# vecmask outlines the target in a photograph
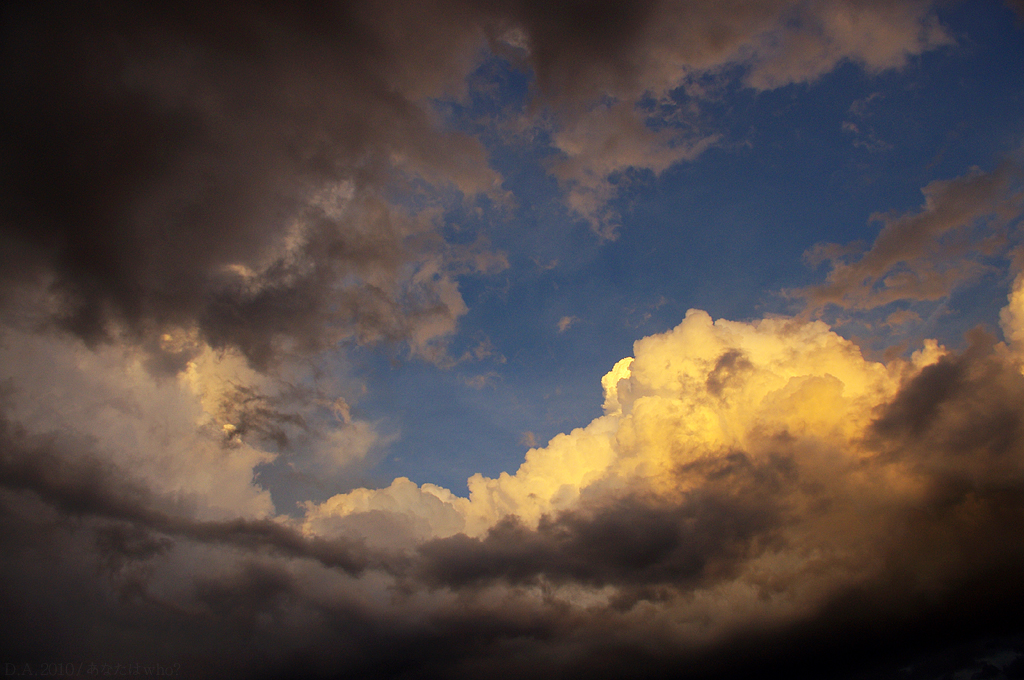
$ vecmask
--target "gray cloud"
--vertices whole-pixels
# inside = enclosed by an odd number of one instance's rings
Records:
[[[235,346],[263,365],[286,345],[317,349],[349,337],[364,342],[411,339],[417,352],[429,354],[424,344],[451,331],[464,306],[446,275],[445,250],[428,218],[407,214],[382,198],[408,178],[501,200],[500,178],[488,165],[483,145],[470,136],[442,131],[431,118],[430,97],[459,97],[485,46],[525,62],[537,77],[537,110],[549,106],[559,117],[556,145],[563,156],[554,166],[573,209],[609,236],[604,204],[615,194],[607,177],[633,167],[659,171],[702,152],[716,137],[699,129],[651,130],[636,103],[644,96],[662,97],[685,83],[688,76],[742,63],[756,88],[813,79],[847,58],[874,69],[897,67],[907,58],[946,41],[925,3],[633,3],[627,7],[608,2],[489,4],[454,0],[426,5],[419,3],[210,4],[185,10],[125,3],[85,3],[59,11],[32,3],[12,3],[5,9],[2,90],[6,105],[2,135],[3,277],[7,299],[26,284],[50,292],[45,311],[64,328],[94,342],[122,329],[135,338],[169,326],[196,326],[216,346]],[[844,17],[868,29],[886,27],[870,42],[842,28]],[[441,280],[409,274],[418,268],[440,273]],[[602,115],[601,97],[619,101]]]
[[[423,558],[421,577],[428,584],[458,588],[500,582],[520,585],[547,582],[623,587],[667,585],[682,588],[734,577],[733,564],[768,547],[781,510],[772,494],[779,486],[778,476],[787,474],[787,461],[779,459],[756,465],[740,452],[687,464],[680,473],[702,479],[698,489],[675,503],[634,497],[607,499],[542,519],[536,529],[525,528],[513,515],[491,528],[483,539],[471,539],[462,534],[426,543],[418,549]]]
[[[249,551],[258,551],[265,548],[286,556],[312,558],[329,567],[357,573],[370,566],[359,546],[316,538],[307,539],[289,526],[267,519],[197,520],[189,517],[187,502],[155,497],[146,487],[128,480],[129,474],[93,456],[79,454],[75,460],[52,450],[53,442],[41,437],[29,437],[4,421],[2,431],[3,451],[0,460],[0,486],[9,492],[30,493],[65,517],[92,517],[128,523],[136,529],[200,542],[221,543]],[[101,534],[99,547],[109,550],[129,545],[123,542],[124,534]],[[148,538],[142,545],[164,546],[164,542],[148,543]],[[148,557],[161,551],[144,549]]]
[[[5,9],[4,76],[3,253],[8,297],[14,285],[44,285],[50,292],[50,310],[63,327],[91,341],[110,335],[114,321],[136,337],[168,325],[197,326],[213,345],[240,347],[256,362],[267,362],[279,340],[318,347],[352,335],[361,340],[407,339],[437,318],[449,323],[460,314],[461,301],[439,291],[430,277],[415,282],[399,271],[443,259],[431,223],[383,202],[378,193],[402,170],[471,193],[492,190],[498,178],[487,166],[481,146],[468,137],[440,132],[430,121],[422,100],[457,87],[479,39],[467,22],[436,23],[431,59],[415,58],[431,45],[409,45],[388,21],[383,7],[322,3],[300,9],[269,3],[256,6],[219,4],[182,10],[125,3],[87,4],[61,10],[17,2]],[[405,19],[418,12],[409,4]]]

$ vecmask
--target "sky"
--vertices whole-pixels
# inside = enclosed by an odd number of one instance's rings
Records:
[[[217,0],[194,6],[136,2],[4,3],[0,50],[0,492],[0,660],[7,674],[171,675],[190,678],[814,678],[1024,678],[1024,210],[1024,6],[1017,0],[509,1],[470,0],[240,3]]]

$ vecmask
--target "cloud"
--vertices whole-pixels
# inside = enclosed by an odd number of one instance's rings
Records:
[[[691,2],[684,4],[653,1],[622,7],[600,2],[551,7],[533,3],[512,6],[509,13],[524,26],[518,34],[543,99],[555,113],[551,140],[557,153],[550,166],[566,193],[566,205],[602,238],[615,238],[618,214],[608,205],[630,171],[649,171],[657,175],[677,163],[693,159],[723,140],[722,135],[702,119],[700,79],[726,80],[738,69],[744,85],[763,91],[816,80],[846,61],[856,63],[871,72],[902,68],[911,57],[953,42],[937,21],[930,2],[795,2],[781,0],[756,3]],[[651,107],[657,112],[662,125],[652,125]]]
[[[95,442],[20,431],[10,422],[5,430],[0,515],[6,538],[4,604],[14,615],[6,640],[28,658],[45,658],[94,616],[105,616],[99,629],[60,648],[62,653],[127,658],[174,656],[175,663],[236,675],[326,676],[343,668],[366,677],[475,677],[501,669],[512,677],[529,677],[540,667],[575,676],[617,677],[636,669],[647,676],[688,671],[695,677],[742,677],[753,668],[792,668],[796,677],[816,677],[826,668],[874,668],[980,634],[1011,635],[1024,594],[1016,585],[1024,557],[1018,526],[1024,517],[1024,379],[1016,311],[1022,303],[1018,284],[1003,319],[1007,343],[976,333],[961,353],[928,343],[908,359],[873,362],[822,322],[782,318],[732,323],[693,309],[675,330],[641,339],[604,381],[607,414],[530,452],[517,474],[469,479],[470,496],[400,478],[384,489],[358,489],[306,507],[302,522],[262,517],[204,517],[189,496],[160,491],[145,476],[109,461]],[[52,634],[40,637],[26,611],[65,607]],[[38,550],[65,556],[41,569]],[[67,583],[81,594],[69,607]]]
[[[29,437],[53,438],[73,461],[84,444],[114,467],[131,471],[134,477],[157,494],[178,494],[190,500],[200,517],[265,517],[274,513],[269,493],[251,484],[252,468],[275,457],[249,438],[249,433],[226,442],[226,425],[234,431],[245,426],[240,418],[234,424],[225,418],[225,401],[232,398],[221,390],[230,390],[213,371],[184,373],[175,378],[155,379],[146,368],[142,353],[126,356],[120,348],[106,347],[90,351],[75,340],[9,331],[0,336],[4,348],[1,374],[4,381],[3,415]],[[230,362],[217,362],[228,376],[232,374]]]
[[[629,170],[658,172],[701,153],[721,138],[669,96],[692,79],[740,64],[750,85],[761,89],[812,80],[848,59],[873,70],[901,67],[909,57],[949,41],[925,2],[805,3],[782,0],[766,3],[643,3],[619,7],[602,1],[554,7],[541,3],[316,3],[300,9],[272,2],[239,12],[228,2],[190,12],[125,3],[80,6],[58,16],[24,3],[6,13],[11,39],[5,45],[3,153],[3,298],[9,303],[26,287],[46,293],[41,315],[91,343],[121,334],[136,339],[175,329],[194,330],[214,347],[235,347],[262,366],[283,353],[329,348],[341,340],[408,342],[414,353],[435,361],[465,308],[454,277],[466,259],[443,242],[432,213],[393,199],[396,189],[425,193],[430,203],[449,190],[503,202],[507,197],[480,141],[440,125],[430,102],[465,97],[470,74],[488,47],[526,65],[537,77],[531,126],[553,124],[551,171],[565,190],[568,206],[605,238],[614,237],[616,216],[607,206]],[[677,124],[654,127],[649,103],[672,113]],[[478,267],[492,271],[504,265],[500,255],[477,254]]]
[[[636,356],[619,362],[603,382],[606,414],[586,427],[554,438],[545,449],[531,450],[517,474],[488,479],[477,475],[469,480],[470,498],[447,501],[466,518],[466,534],[480,536],[506,515],[515,514],[532,529],[545,517],[571,508],[594,489],[647,488],[652,494],[677,493],[690,483],[677,479],[679,467],[733,451],[748,452],[752,445],[770,447],[770,437],[816,432],[839,438],[834,445],[846,447],[850,436],[869,421],[876,401],[896,392],[898,380],[884,365],[865,361],[855,345],[828,330],[824,324],[772,318],[749,324],[712,320],[704,313],[693,309],[676,330],[636,342]]]
[[[186,498],[154,497],[149,487],[131,479],[131,471],[121,470],[86,451],[79,441],[75,459],[60,451],[60,445],[41,437],[28,435],[4,420],[2,434],[5,445],[0,482],[9,495],[29,493],[65,516],[93,518],[129,522],[135,535],[149,532],[203,542],[224,543],[252,551],[267,548],[289,556],[313,558],[329,566],[356,573],[367,566],[362,556],[350,555],[351,547],[343,543],[304,538],[292,528],[266,518],[213,520],[191,518]],[[142,552],[135,557],[147,559],[163,552],[171,543],[165,540],[153,539],[125,544],[118,524],[108,525],[100,534],[101,548],[115,549],[123,547]]]
[[[831,268],[826,282],[791,292],[794,296],[806,299],[810,310],[820,310],[830,304],[844,308],[865,310],[883,306],[899,300],[935,300],[948,296],[953,289],[980,275],[985,269],[984,258],[1004,250],[1006,227],[1020,218],[1024,209],[1020,167],[1008,160],[990,173],[976,171],[952,180],[932,182],[924,188],[925,202],[919,211],[898,215],[874,215],[873,219],[882,223],[882,228],[872,246],[860,255],[856,245],[819,244],[804,256],[812,265],[828,260]],[[854,252],[861,256],[849,259]]]
[[[899,310],[890,314],[883,323],[892,328],[897,328],[905,324],[912,323],[921,323],[921,317],[915,312],[907,310]]]
[[[576,317],[572,316],[564,316],[558,321],[557,325],[559,333],[563,333],[576,324],[580,320]]]
[[[94,342],[121,331],[133,338],[170,328],[196,329],[212,346],[240,348],[253,361],[263,365],[285,350],[330,347],[340,339],[409,341],[415,353],[430,355],[433,341],[449,333],[465,308],[448,268],[446,251],[429,214],[412,212],[383,199],[383,191],[406,175],[471,195],[498,192],[499,177],[488,165],[482,145],[469,136],[441,131],[431,120],[427,98],[459,90],[482,39],[472,21],[439,22],[413,2],[398,13],[388,7],[321,3],[298,9],[274,3],[237,12],[228,4],[215,4],[194,12],[118,3],[101,7],[85,4],[58,16],[24,3],[7,14],[12,40],[5,44],[5,99],[3,237],[5,298],[28,285],[48,292],[44,313],[80,337]],[[410,45],[401,31],[425,18],[437,25],[431,39]]]
[[[660,94],[679,87],[691,73],[713,72],[726,65],[738,64],[748,67],[748,83],[762,89],[811,80],[833,69],[841,60],[849,60],[875,71],[903,66],[909,57],[951,42],[948,34],[937,22],[929,2],[827,2],[801,3],[784,0],[754,4],[701,1],[684,5],[653,1],[627,7],[598,2],[561,6],[526,3],[511,6],[509,13],[521,24],[530,63],[537,74],[539,88],[557,101],[560,108],[568,108],[606,96],[635,100],[647,92]]]
[[[344,360],[329,362],[293,361],[281,363],[273,376],[254,370],[240,352],[189,349],[192,358],[176,375],[150,369],[151,354],[143,349],[110,345],[88,348],[76,339],[7,329],[0,333],[0,378],[3,416],[27,436],[53,440],[70,460],[76,460],[83,445],[96,458],[129,475],[158,496],[174,495],[188,502],[196,515],[207,519],[271,517],[294,508],[283,483],[263,474],[283,469],[302,478],[303,494],[327,482],[337,483],[367,466],[390,438],[351,407],[361,394],[360,384],[347,376]],[[189,344],[188,338],[166,341]]]
[[[874,362],[822,323],[779,318],[743,323],[712,319],[692,310],[680,327],[636,342],[635,356],[620,362],[604,381],[607,415],[529,452],[517,475],[469,479],[469,498],[402,480],[381,491],[360,490],[308,508],[306,532],[353,538],[365,530],[413,550],[403,588],[504,602],[542,592],[546,605],[530,604],[537,615],[575,632],[531,647],[550,665],[552,653],[576,673],[591,667],[568,650],[614,644],[655,668],[697,667],[696,677],[743,674],[727,655],[756,644],[824,645],[855,668],[855,649],[864,644],[881,664],[887,657],[886,631],[871,629],[880,616],[910,637],[906,650],[928,650],[932,616],[968,634],[958,615],[996,632],[1014,629],[1005,603],[1023,594],[1008,581],[1024,563],[1024,546],[1015,530],[1024,513],[1024,434],[1018,413],[1024,398],[1014,311],[1003,314],[1007,345],[975,332],[968,348],[958,354],[929,341],[909,359]],[[379,531],[386,517],[419,527],[414,534]],[[796,663],[785,646],[759,659],[770,665]],[[640,640],[646,635],[664,636],[664,646]],[[1020,306],[1018,285],[1007,309]]]
[[[748,74],[748,83],[760,89],[768,89],[792,83],[811,81],[830,71],[843,61],[858,63],[871,73],[904,66],[909,58],[940,46],[953,44],[952,38],[929,11],[929,2],[883,2],[830,2],[814,3],[813,9],[797,14],[790,35],[776,33],[770,36],[765,47],[766,57]]]
[[[552,173],[566,189],[566,203],[572,211],[588,220],[597,234],[605,239],[615,239],[615,216],[607,206],[618,190],[615,180],[626,181],[620,175],[629,170],[651,170],[656,175],[683,160],[693,160],[720,139],[718,134],[698,135],[672,129],[652,130],[647,124],[643,112],[637,111],[631,102],[618,102],[610,106],[597,106],[573,121],[573,126],[554,133],[553,144],[560,154],[551,167]]]
[[[610,585],[627,592],[632,586],[673,585],[692,588],[706,581],[734,576],[729,567],[739,555],[748,555],[757,549],[749,543],[772,523],[775,509],[763,502],[753,481],[770,485],[774,474],[744,469],[750,467],[741,455],[722,463],[714,462],[716,482],[732,487],[720,496],[710,483],[681,504],[660,505],[635,498],[622,498],[596,509],[568,510],[553,518],[543,516],[534,531],[524,526],[512,515],[490,528],[484,539],[472,539],[462,534],[427,542],[418,549],[423,558],[418,576],[429,584],[459,588],[496,582],[521,585],[545,583],[574,584],[597,588]],[[753,473],[740,484],[732,472]]]
[[[492,386],[500,381],[501,375],[494,371],[489,371],[482,374],[478,374],[463,380],[466,385],[475,389],[484,389],[485,387]]]

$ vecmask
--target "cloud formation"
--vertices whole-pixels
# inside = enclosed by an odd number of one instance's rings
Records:
[[[1013,584],[1024,560],[1018,527],[1024,516],[1024,381],[1016,313],[1022,302],[1018,284],[1003,317],[1008,345],[978,332],[959,354],[929,342],[910,358],[875,363],[822,323],[780,318],[731,323],[694,310],[675,330],[643,339],[604,381],[608,414],[531,452],[516,475],[470,479],[470,497],[400,479],[380,490],[359,489],[307,507],[301,524],[269,519],[203,519],[184,496],[150,491],[154,482],[118,482],[123,473],[96,458],[97,446],[6,429],[3,476],[4,524],[11,549],[4,554],[7,611],[26,612],[29,583],[57,594],[61,588],[40,578],[65,579],[101,602],[109,588],[122,594],[101,609],[140,625],[132,648],[77,639],[69,650],[102,649],[118,658],[164,651],[180,661],[245,675],[258,666],[271,675],[323,673],[351,665],[368,677],[430,676],[473,677],[496,669],[527,678],[534,663],[575,675],[621,676],[630,658],[651,674],[692,667],[696,677],[736,676],[750,670],[734,657],[738,650],[784,640],[797,647],[754,655],[760,664],[793,664],[797,675],[811,673],[802,644],[823,644],[849,663],[885,660],[887,629],[872,632],[869,621],[885,618],[926,650],[931,616],[958,617],[993,633],[1010,632],[1008,610],[1024,596]],[[42,657],[56,648],[33,636],[32,618],[22,615],[9,639]],[[41,573],[31,544],[77,556]],[[163,629],[208,631],[216,619],[218,632],[211,640]],[[619,650],[603,671],[594,665],[603,648]],[[60,616],[70,635],[83,610]],[[362,625],[359,645],[337,644]],[[385,660],[389,644],[401,650],[397,659]],[[260,640],[257,656],[241,639]]]
[[[814,267],[826,261],[831,267],[825,282],[792,293],[806,300],[811,310],[817,311],[830,304],[853,309],[871,309],[901,300],[937,300],[948,296],[953,289],[977,277],[987,269],[983,258],[1006,251],[1008,228],[1024,215],[1024,193],[1022,167],[1011,161],[1006,161],[989,174],[977,171],[952,180],[932,182],[924,188],[925,202],[920,210],[900,215],[874,215],[872,219],[882,224],[882,229],[869,249],[861,254],[859,244],[819,244],[805,253],[805,260]]]
[[[537,109],[554,111],[553,172],[565,188],[569,207],[608,238],[614,233],[614,215],[605,206],[616,193],[609,178],[633,168],[658,172],[701,153],[719,138],[690,114],[676,115],[679,124],[653,129],[643,103],[650,100],[678,110],[671,93],[689,82],[738,64],[746,70],[745,83],[760,89],[813,80],[847,59],[872,70],[899,68],[908,58],[951,41],[925,2],[778,2],[764,3],[644,3],[621,7],[599,1],[552,6],[546,3],[315,3],[302,9],[273,2],[243,9],[227,2],[187,11],[122,3],[86,4],[59,15],[29,3],[16,3],[6,13],[3,89],[6,102],[3,148],[4,286],[35,285],[50,291],[47,312],[81,337],[97,339],[110,333],[113,321],[137,335],[154,325],[195,326],[217,346],[236,346],[260,361],[273,352],[273,341],[323,345],[339,337],[413,339],[414,348],[448,332],[463,310],[430,220],[388,203],[388,188],[409,177],[466,194],[502,198],[501,181],[476,138],[437,126],[429,100],[462,96],[486,45],[526,64],[537,77]]]
[[[1024,394],[1016,311],[1021,303],[1018,283],[1002,318],[1008,345],[977,331],[961,354],[929,341],[909,358],[882,363],[866,360],[857,347],[820,323],[770,318],[750,323],[715,321],[694,310],[677,329],[636,342],[634,357],[621,361],[604,380],[607,415],[530,453],[516,475],[471,478],[469,499],[400,479],[381,491],[360,490],[309,508],[304,529],[310,535],[355,537],[368,530],[406,541],[415,556],[405,587],[418,582],[443,593],[543,592],[583,629],[607,618],[634,632],[651,630],[633,619],[642,615],[658,634],[673,637],[676,652],[657,651],[605,631],[599,644],[621,644],[651,663],[683,664],[698,639],[711,661],[717,648],[787,631],[852,626],[869,649],[884,649],[884,640],[869,633],[865,617],[897,617],[906,631],[928,628],[928,616],[961,611],[957,597],[971,600],[963,615],[999,631],[1010,625],[1004,604],[1021,595],[1006,579],[1023,565],[1024,547],[1015,530],[1024,512],[1024,441],[1020,415]],[[853,652],[833,638],[826,642],[848,656]],[[402,535],[391,527],[419,527]],[[854,605],[863,597],[871,612]]]
[[[473,24],[436,22],[435,44],[408,45],[400,31],[422,11],[410,3],[393,25],[386,7],[322,3],[299,9],[274,3],[245,8],[222,3],[185,11],[123,3],[85,4],[58,14],[26,2],[6,9],[3,88],[6,102],[3,144],[4,282],[8,300],[18,287],[37,286],[47,291],[42,312],[90,342],[124,331],[130,338],[175,327],[197,330],[214,347],[237,347],[256,363],[266,363],[282,350],[330,347],[340,339],[408,341],[416,352],[429,354],[429,343],[451,332],[464,309],[431,217],[389,202],[382,192],[402,174],[470,194],[497,192],[498,175],[489,168],[482,146],[473,137],[441,131],[431,120],[425,99],[458,89],[479,40]],[[429,61],[412,56],[432,52]]]
[[[553,6],[528,2],[510,12],[523,23],[516,40],[537,77],[538,88],[555,112],[554,147],[559,151],[551,170],[565,189],[567,206],[604,238],[615,238],[617,215],[608,205],[632,170],[659,173],[682,161],[693,159],[721,140],[721,135],[700,116],[709,81],[726,84],[738,70],[743,85],[762,91],[813,81],[845,62],[856,63],[871,73],[903,67],[910,58],[954,41],[936,19],[929,2],[778,2],[645,2],[625,8],[597,1]]]
[[[1024,276],[1018,276],[1001,317],[1003,340],[975,331],[962,352],[926,340],[909,355],[876,362],[821,321],[782,317],[730,322],[693,309],[676,328],[644,338],[602,378],[604,415],[541,446],[530,431],[522,439],[530,448],[516,474],[470,477],[467,496],[400,476],[381,488],[354,488],[345,473],[368,463],[388,436],[358,410],[362,385],[349,376],[340,344],[393,345],[442,367],[502,354],[486,338],[456,361],[445,344],[467,312],[459,278],[510,266],[484,239],[451,239],[444,210],[509,199],[481,141],[444,123],[434,104],[469,97],[470,76],[484,59],[508,58],[536,78],[522,125],[550,133],[548,170],[573,213],[606,239],[615,237],[615,189],[634,173],[659,173],[702,154],[722,137],[700,117],[708,82],[765,90],[814,81],[847,61],[875,74],[953,41],[927,2],[484,2],[222,3],[184,9],[128,3],[85,3],[60,12],[32,2],[5,6],[0,89],[6,102],[0,134],[0,597],[0,661],[164,665],[194,677],[528,678],[544,670],[558,677],[747,677],[784,670],[794,677],[820,677],[822,669],[902,669],[911,655],[986,636],[1019,645],[1024,559]],[[807,257],[832,266],[825,282],[796,292],[812,307],[863,309],[946,296],[1003,252],[1021,211],[1021,168],[1009,161],[994,170],[928,184],[920,211],[878,217],[883,229],[872,247],[821,245]],[[294,509],[273,496],[264,475],[271,467],[332,489]],[[469,383],[481,388],[501,377],[482,372]]]
[[[530,658],[586,669],[585,656],[604,644],[621,645],[654,667],[685,663],[698,643],[712,650],[738,635],[770,635],[819,618],[833,626],[863,615],[843,602],[850,592],[871,593],[872,607],[926,607],[917,600],[956,598],[971,581],[1016,572],[1024,555],[1016,530],[1021,517],[1024,464],[1019,413],[1024,390],[1017,348],[979,336],[959,355],[930,343],[908,360],[874,363],[822,323],[772,318],[752,323],[716,321],[694,310],[677,329],[636,342],[633,361],[622,361],[604,382],[610,414],[530,452],[517,475],[471,479],[469,499],[400,479],[384,490],[356,490],[309,508],[300,532],[264,520],[221,523],[168,518],[152,509],[129,488],[110,488],[100,471],[84,474],[63,456],[27,457],[25,446],[11,448],[4,477],[8,503],[30,503],[89,519],[85,526],[56,524],[71,535],[94,530],[99,546],[125,545],[123,560],[150,563],[210,542],[243,550],[215,580],[200,576],[175,595],[199,611],[235,603],[253,616],[270,611],[292,641],[281,607],[323,611],[355,626],[360,616],[339,613],[308,588],[348,579],[331,571],[340,564],[318,545],[366,545],[379,556],[343,566],[358,573],[375,563],[377,575],[344,586],[363,599],[383,583],[420,602],[410,612],[364,601],[362,616],[396,618],[405,634],[426,645],[427,624],[453,636],[461,624],[450,616],[495,617],[480,658],[458,645],[440,650],[438,672],[470,673],[461,664],[504,663],[498,640],[530,630],[545,632],[547,642],[520,650]],[[140,576],[134,583],[149,607],[162,600],[149,590],[169,587]],[[981,600],[974,605],[997,614],[1002,602]],[[359,663],[379,664],[372,650],[354,656]],[[640,643],[653,629],[661,632],[653,647]],[[1016,337],[1012,311],[1007,313],[1007,337]],[[147,532],[135,539],[119,521]],[[903,596],[886,590],[896,581],[904,584]],[[85,487],[59,480],[90,479]],[[667,652],[671,640],[683,651]]]

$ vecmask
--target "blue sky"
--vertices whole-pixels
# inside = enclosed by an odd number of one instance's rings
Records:
[[[695,160],[679,162],[656,176],[648,170],[633,171],[611,204],[621,218],[615,241],[604,241],[565,207],[556,181],[545,172],[545,161],[558,152],[542,132],[530,144],[517,137],[506,144],[495,130],[529,103],[530,75],[499,58],[488,58],[470,78],[485,93],[472,93],[467,102],[437,102],[451,127],[479,134],[517,206],[495,211],[488,200],[450,207],[446,215],[451,238],[465,242],[484,235],[494,249],[506,253],[510,268],[492,275],[462,277],[458,283],[469,308],[453,341],[453,356],[487,338],[496,354],[447,369],[407,360],[389,363],[371,352],[364,361],[370,391],[358,407],[371,419],[385,418],[398,435],[369,479],[385,485],[398,475],[464,492],[466,478],[477,471],[489,476],[519,468],[528,431],[541,446],[554,435],[582,425],[601,414],[600,377],[620,358],[630,355],[633,340],[674,327],[689,308],[705,309],[715,318],[743,319],[798,312],[799,305],[782,292],[820,281],[825,267],[813,269],[802,261],[803,253],[818,242],[872,241],[880,227],[872,214],[911,212],[922,205],[921,188],[933,180],[955,178],[974,166],[986,170],[1018,152],[1023,136],[1024,73],[1012,66],[1024,62],[1024,46],[1008,9],[996,3],[966,3],[940,8],[938,15],[956,42],[915,57],[904,67],[873,74],[847,62],[816,80],[761,92],[726,77],[713,101],[699,100],[701,124],[723,138]],[[915,338],[937,337],[956,347],[964,331],[978,323],[993,324],[1010,281],[1005,270],[957,292],[947,303],[955,320],[911,330]],[[690,101],[682,90],[670,93],[680,107]],[[573,319],[566,331],[559,332],[558,321]]]

